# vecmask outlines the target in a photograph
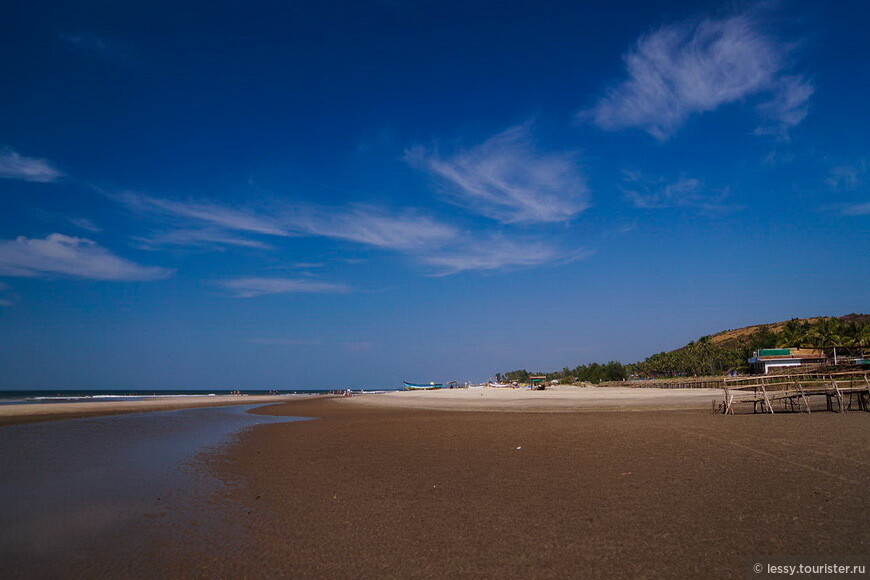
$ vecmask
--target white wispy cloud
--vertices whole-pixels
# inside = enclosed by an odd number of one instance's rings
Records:
[[[80,229],[94,233],[98,233],[103,230],[92,221],[86,218],[66,216],[66,220],[71,224]]]
[[[113,197],[131,209],[146,213],[161,214],[212,225],[231,230],[274,236],[287,236],[291,235],[276,218],[265,211],[252,208],[235,208],[217,203],[205,201],[186,201],[163,199],[131,192],[124,192]]]
[[[48,160],[23,156],[8,148],[2,148],[0,152],[0,178],[14,179],[41,183],[54,182],[64,177],[63,173],[57,169]]]
[[[821,207],[821,211],[831,211],[841,215],[853,217],[870,215],[870,202],[864,201],[857,201],[854,197],[866,197],[866,188],[865,183],[866,175],[870,167],[870,162],[865,158],[857,158],[834,165],[828,170],[828,177],[824,180],[836,195],[853,199]]]
[[[662,177],[651,177],[635,171],[623,171],[624,179],[620,187],[629,201],[636,207],[642,209],[689,208],[718,213],[740,209],[738,206],[727,203],[728,189],[722,189],[710,191],[700,179],[684,176],[674,179],[669,179]]]
[[[588,207],[588,189],[585,180],[578,167],[575,153],[542,153],[535,150],[529,123],[509,129],[492,137],[481,144],[444,159],[436,152],[418,146],[407,151],[405,157],[410,164],[426,171],[440,181],[444,192],[450,200],[470,210],[503,223],[539,223],[567,221]]]
[[[306,279],[249,277],[218,281],[219,285],[232,292],[235,297],[248,298],[269,294],[294,293],[344,293],[349,292],[350,288],[343,284],[323,282]]]
[[[452,250],[430,254],[423,257],[425,263],[436,268],[435,277],[453,275],[464,271],[481,270],[486,271],[503,270],[534,266],[562,264],[585,258],[592,254],[590,250],[583,248],[568,252],[558,247],[542,241],[524,240],[496,236],[486,240],[474,240]]]
[[[163,279],[171,275],[174,271],[164,268],[143,266],[119,257],[91,240],[54,233],[43,239],[29,239],[22,236],[12,240],[0,241],[0,275],[5,276],[33,277],[54,274],[58,274],[96,280],[143,281]]]
[[[802,76],[789,75],[779,79],[770,100],[759,105],[759,109],[766,118],[767,123],[756,129],[756,134],[762,134],[773,135],[783,140],[788,139],[790,129],[800,124],[808,114],[809,106],[809,100],[815,90],[813,84]]]
[[[203,229],[178,229],[157,233],[147,237],[139,237],[133,238],[139,242],[141,248],[151,250],[164,248],[168,246],[179,246],[216,249],[222,249],[228,246],[243,247],[261,249],[268,249],[272,247],[262,241],[236,236],[221,229],[211,228]]]
[[[864,203],[846,204],[839,206],[842,214],[848,216],[863,216],[870,215],[870,202],[862,202]]]
[[[392,209],[360,204],[330,208],[312,205],[280,205],[265,209],[238,207],[207,201],[176,201],[129,193],[115,197],[130,208],[164,217],[178,228],[150,237],[137,239],[147,248],[175,245],[234,245],[260,248],[266,245],[241,234],[288,236],[315,236],[348,241],[410,254],[427,265],[435,268],[440,276],[471,270],[495,270],[558,263],[582,257],[582,253],[568,252],[539,240],[521,241],[498,235],[469,241],[460,236],[457,229],[432,217],[410,209]],[[218,282],[239,297],[251,297],[269,293],[310,292],[348,292],[347,286],[296,278],[243,278]],[[319,263],[301,263],[296,266],[302,270],[323,266]],[[300,275],[312,275],[303,271]]]
[[[275,236],[314,236],[345,240],[387,249],[409,251],[442,244],[456,235],[456,228],[413,210],[393,210],[362,204],[333,208],[310,205],[282,206],[265,209],[246,207],[236,207],[214,202],[168,200],[128,192],[115,198],[132,209],[169,216],[185,223],[204,224],[232,231]]]
[[[836,190],[854,190],[858,188],[870,166],[866,160],[860,160],[853,163],[847,163],[834,166],[830,168],[828,178],[824,181],[832,188]]]
[[[609,90],[591,110],[581,113],[581,117],[591,116],[594,123],[604,129],[641,128],[659,140],[666,140],[694,114],[712,111],[723,105],[741,101],[756,95],[768,95],[767,101],[761,105],[761,111],[772,123],[759,131],[782,133],[801,122],[807,113],[807,102],[813,91],[812,83],[801,76],[787,73],[792,46],[767,34],[754,14],[744,13],[720,19],[707,18],[664,26],[640,38],[623,58],[628,78]]]
[[[407,251],[417,250],[445,243],[457,234],[454,227],[412,210],[391,210],[365,205],[355,205],[349,207],[330,209],[311,206],[301,207],[283,216],[282,221],[287,229],[298,234],[318,236],[345,240],[387,249]]]

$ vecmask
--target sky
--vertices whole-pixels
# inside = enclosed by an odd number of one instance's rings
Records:
[[[863,2],[499,1],[135,2],[36,0],[4,5],[0,30],[0,389],[285,389],[400,386],[401,381],[479,381],[518,368],[540,371],[613,360],[632,362],[721,330],[790,318],[868,312],[870,189],[868,5]]]

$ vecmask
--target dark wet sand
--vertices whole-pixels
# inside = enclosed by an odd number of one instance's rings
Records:
[[[207,466],[231,485],[210,503],[212,515],[227,522],[183,546],[163,545],[154,564],[163,574],[204,576],[431,577],[746,577],[755,561],[773,555],[841,556],[870,554],[870,413],[721,416],[703,410],[558,413],[509,413],[414,410],[350,404],[341,400],[315,400],[263,407],[255,412],[322,417],[321,421],[260,426],[246,433],[224,453],[212,457]]]

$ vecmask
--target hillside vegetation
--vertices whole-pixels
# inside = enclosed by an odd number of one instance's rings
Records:
[[[615,360],[604,364],[593,363],[546,373],[548,380],[558,380],[562,382],[589,382],[594,383],[623,380],[631,376],[648,377],[668,377],[722,374],[733,370],[748,371],[747,360],[755,350],[769,348],[818,348],[829,354],[836,348],[841,356],[862,356],[870,347],[870,314],[851,314],[840,317],[820,317],[790,320],[729,330],[702,337],[676,350],[655,354],[642,361],[625,365]],[[498,374],[498,378],[521,382],[527,381],[530,373],[524,369]]]

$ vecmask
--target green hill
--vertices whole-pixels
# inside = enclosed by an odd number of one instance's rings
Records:
[[[747,360],[755,350],[767,348],[807,347],[831,351],[836,347],[841,356],[862,356],[870,350],[870,314],[853,314],[836,317],[817,317],[782,321],[722,331],[712,335],[704,336],[677,349],[655,354],[642,361],[626,364],[614,360],[604,364],[593,363],[546,373],[548,380],[567,382],[582,381],[596,383],[622,380],[632,376],[656,378],[684,376],[717,375],[736,370],[743,372],[748,370]],[[516,381],[527,381],[530,373],[524,369],[497,375],[501,378]]]

